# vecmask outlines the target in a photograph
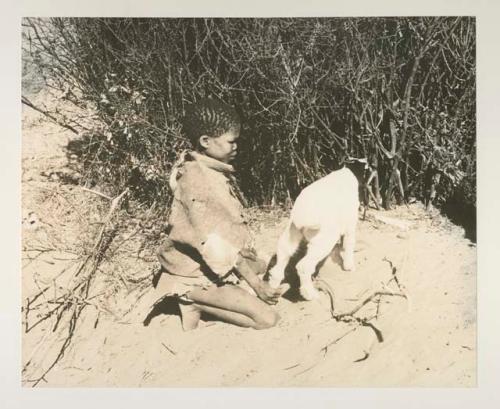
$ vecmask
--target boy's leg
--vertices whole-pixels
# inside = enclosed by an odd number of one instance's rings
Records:
[[[194,305],[201,310],[229,323],[245,327],[251,327],[257,329],[262,329],[269,328],[275,325],[279,319],[279,315],[268,305],[261,300],[235,285],[227,285],[220,287],[211,287],[207,289],[197,289],[190,292],[187,295],[190,300],[194,301]]]
[[[189,303],[187,304],[179,300],[179,307],[181,314],[181,319],[182,327],[184,331],[188,331],[197,328],[201,317],[201,311],[195,304]]]

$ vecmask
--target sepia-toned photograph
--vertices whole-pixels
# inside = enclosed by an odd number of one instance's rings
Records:
[[[476,18],[472,16],[396,16],[390,17],[198,18],[23,17],[22,22],[22,142],[21,381],[23,388],[92,387],[477,387],[476,108]]]

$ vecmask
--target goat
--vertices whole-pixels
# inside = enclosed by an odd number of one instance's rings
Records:
[[[340,253],[342,259],[343,270],[355,270],[354,254],[356,227],[360,202],[359,198],[364,186],[364,174],[369,167],[365,159],[359,159],[347,158],[342,169],[334,171],[303,189],[297,198],[293,206],[288,225],[278,240],[276,263],[269,272],[269,284],[273,287],[279,286],[284,277],[285,268],[303,240],[307,243],[307,250],[305,256],[297,263],[296,268],[300,282],[300,293],[304,299],[311,300],[320,296],[312,284],[312,276],[315,272],[317,265],[329,255],[338,241],[342,236],[342,249]]]

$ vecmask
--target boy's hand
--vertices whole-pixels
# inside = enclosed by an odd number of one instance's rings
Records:
[[[236,264],[237,271],[250,270],[257,276],[263,275],[266,271],[267,265],[264,260],[260,259],[257,255],[256,250],[252,249],[245,248],[245,249],[240,250],[238,260]]]
[[[238,260],[236,264],[236,268],[239,273],[255,292],[260,299],[269,304],[276,304],[281,296],[291,287],[287,284],[283,284],[276,288],[271,287],[268,282],[264,281],[259,277],[265,273],[267,267],[265,262],[257,257],[257,255],[255,251],[251,249],[245,249],[240,251]]]
[[[254,289],[256,292],[258,297],[267,303],[273,305],[277,303],[279,299],[290,287],[287,283],[283,284],[276,288],[271,287],[267,282],[261,280],[260,284]]]

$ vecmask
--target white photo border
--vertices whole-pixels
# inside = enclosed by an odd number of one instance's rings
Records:
[[[211,407],[228,407],[249,408],[258,405],[264,408],[331,408],[335,407],[404,408],[441,408],[500,407],[500,300],[496,294],[500,284],[500,277],[495,269],[498,244],[500,193],[494,186],[498,186],[500,142],[497,123],[500,116],[500,28],[500,2],[493,0],[422,0],[411,2],[392,0],[306,1],[294,0],[238,2],[234,0],[197,1],[149,0],[136,1],[128,0],[24,0],[20,2],[9,0],[3,7],[0,41],[2,45],[1,87],[2,139],[1,181],[4,200],[0,201],[2,221],[1,246],[3,258],[0,280],[0,407],[9,409],[33,407],[42,408],[69,408],[109,407],[132,408],[184,406],[200,408]],[[475,16],[477,28],[477,84],[478,238],[477,242],[478,266],[478,387],[465,389],[459,388],[285,388],[265,389],[259,388],[193,389],[189,388],[137,389],[22,388],[20,378],[21,356],[21,287],[20,283],[21,223],[21,33],[21,17],[73,16],[84,17],[112,16],[117,17],[283,17],[422,16]]]

